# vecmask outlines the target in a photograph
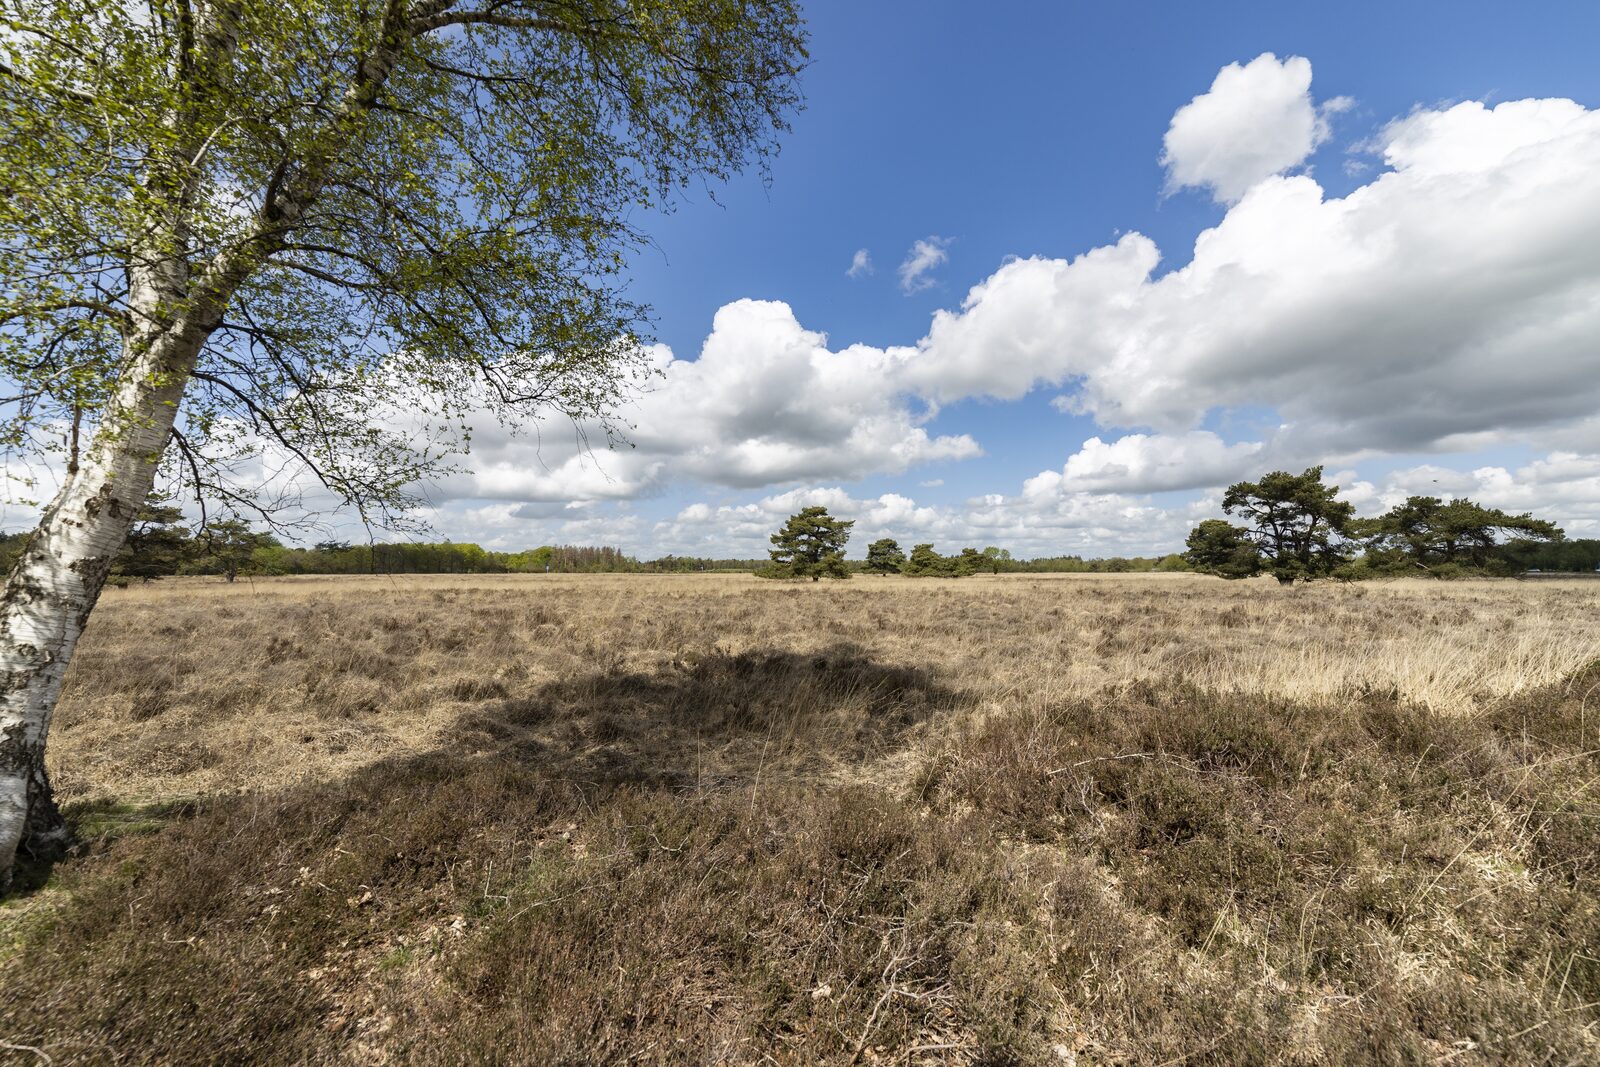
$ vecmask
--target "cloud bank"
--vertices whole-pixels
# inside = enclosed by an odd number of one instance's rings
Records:
[[[1309,60],[1268,54],[1221,69],[1209,88],[1174,113],[1161,151],[1170,189],[1200,187],[1224,206],[1181,261],[1167,262],[1153,240],[1137,231],[1069,258],[1014,258],[971,287],[957,307],[936,311],[924,336],[901,346],[833,345],[779,301],[740,300],[718,310],[698,359],[652,350],[661,379],[626,412],[632,447],[590,452],[581,429],[536,441],[478,427],[471,472],[434,489],[443,509],[487,508],[485,522],[597,523],[680,551],[711,543],[760,551],[773,514],[807,494],[829,494],[868,531],[1047,550],[1147,550],[1179,543],[1199,503],[1153,504],[1150,494],[1213,489],[1269,468],[1520,446],[1547,454],[1518,466],[1493,463],[1465,473],[1421,466],[1351,487],[1375,505],[1407,491],[1464,492],[1495,506],[1547,512],[1576,532],[1595,529],[1600,481],[1600,147],[1600,113],[1566,99],[1423,107],[1384,126],[1365,146],[1380,168],[1347,195],[1331,196],[1303,167],[1330,135],[1328,116],[1348,101],[1315,101]],[[935,426],[942,406],[978,397],[1011,402],[1043,387],[1059,391],[1057,407],[1092,418],[1102,431],[1004,492],[930,509],[895,493],[857,500],[825,486],[980,456],[979,440]],[[617,508],[684,485],[773,493],[752,504],[695,505],[654,527]],[[923,291],[949,257],[946,238],[917,240],[897,272],[903,291]],[[1262,413],[1269,430],[1230,440],[1215,430],[1232,412]],[[871,269],[863,248],[848,273]]]

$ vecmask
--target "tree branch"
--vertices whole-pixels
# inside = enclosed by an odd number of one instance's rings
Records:
[[[57,95],[77,103],[97,105],[99,101],[95,95],[84,91],[62,86],[45,89],[4,62],[0,60],[0,76],[5,76],[20,84],[37,90],[41,89],[53,95]]]
[[[537,17],[506,15],[491,11],[467,11],[463,12],[448,12],[413,19],[408,25],[410,32],[418,36],[450,26],[485,25],[497,27],[571,33],[587,36],[598,36],[601,31],[597,26],[576,27],[557,21]]]

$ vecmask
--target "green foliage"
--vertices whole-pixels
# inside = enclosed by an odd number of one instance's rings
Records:
[[[966,577],[983,571],[997,568],[998,559],[970,547],[963,548],[958,555],[951,557],[943,556],[936,552],[931,543],[915,545],[910,557],[902,569],[903,574],[913,577]]]
[[[770,553],[772,565],[757,574],[772,578],[809,578],[815,582],[823,577],[847,578],[851,575],[842,555],[855,520],[841,520],[832,518],[825,507],[813,506],[805,508],[790,517],[782,528],[769,539],[775,547]]]
[[[639,563],[637,569],[650,573],[750,573],[763,569],[769,564],[763,560],[700,557],[683,557],[670,555]]]
[[[348,0],[295,0],[294,4],[2,0],[0,25],[0,371],[12,399],[0,412],[0,443],[16,451],[68,450],[64,425],[91,430],[123,375],[125,338],[141,331],[189,330],[203,340],[183,401],[171,472],[238,495],[250,488],[228,474],[240,459],[271,449],[315,470],[328,490],[373,518],[414,502],[407,488],[468,444],[465,416],[481,409],[508,421],[546,410],[612,427],[612,412],[636,380],[653,372],[640,336],[647,310],[624,296],[627,258],[647,240],[632,221],[671,206],[681,190],[766,164],[800,99],[796,78],[805,61],[805,33],[796,0],[436,0],[370,4]]]
[[[524,553],[503,557],[504,568],[512,571],[540,573],[546,571],[561,573],[595,573],[639,570],[641,566],[635,559],[624,554],[620,548],[608,546],[562,546],[543,546]],[[491,558],[502,554],[490,553]]]
[[[1245,516],[1250,525],[1240,527],[1223,520],[1206,520],[1190,533],[1184,558],[1198,570],[1233,578],[1270,573],[1283,583],[1328,576],[1354,580],[1382,575],[1423,573],[1435,577],[1514,573],[1534,567],[1542,552],[1581,571],[1600,567],[1600,551],[1559,553],[1564,534],[1555,524],[1526,513],[1514,515],[1460,497],[1447,502],[1435,497],[1414,496],[1377,518],[1355,518],[1352,504],[1337,499],[1338,487],[1323,484],[1320,465],[1297,475],[1274,471],[1258,481],[1231,485],[1223,499],[1224,512]],[[1353,559],[1358,544],[1363,552]]]
[[[914,577],[947,577],[953,574],[954,566],[951,560],[938,554],[931,543],[923,543],[914,546],[910,555],[902,570],[903,575]]]
[[[882,575],[899,573],[906,560],[906,556],[896,541],[889,538],[883,538],[872,543],[868,548],[865,569]]]
[[[257,549],[253,556],[256,573],[280,575],[310,574],[519,573],[581,573],[624,572],[664,569],[642,563],[612,546],[547,546],[516,552],[489,551],[474,543],[433,543],[405,542],[353,545],[343,542],[323,542],[312,548],[294,548],[277,545]]]
[[[1531,570],[1574,573],[1600,571],[1600,539],[1578,539],[1544,543],[1514,538],[1501,546],[1501,551],[1510,566],[1518,572]]]
[[[951,568],[952,576],[959,577],[972,576],[980,571],[989,569],[992,562],[975,548],[971,547],[964,547],[952,561]]]
[[[1240,514],[1250,523],[1240,535],[1254,543],[1260,554],[1263,569],[1284,584],[1330,575],[1349,559],[1349,548],[1341,541],[1354,514],[1353,504],[1336,499],[1340,487],[1323,484],[1321,465],[1295,475],[1280,470],[1269,473],[1258,482],[1240,482],[1229,487],[1221,501],[1225,514]]]
[[[1187,550],[1182,558],[1195,570],[1228,578],[1242,578],[1255,576],[1262,571],[1261,552],[1247,530],[1221,519],[1203,520],[1187,537]]]
[[[184,568],[189,573],[222,575],[231,583],[241,574],[259,574],[256,555],[259,550],[278,547],[277,541],[268,534],[252,531],[246,523],[237,519],[225,519],[211,522],[201,529],[193,540],[189,561]]]
[[[1524,544],[1562,541],[1562,531],[1550,522],[1533,518],[1530,514],[1513,515],[1460,498],[1445,502],[1436,497],[1412,496],[1379,518],[1354,520],[1350,532],[1363,541],[1365,548],[1364,566],[1375,572],[1406,573],[1419,571],[1440,574],[1466,568],[1482,572],[1508,572],[1519,568],[1505,550],[1506,538],[1516,538]]]
[[[25,532],[16,533],[0,533],[0,569],[8,573],[28,541],[30,534]]]
[[[1009,550],[992,546],[984,547],[982,554],[985,558],[992,573],[998,575],[1004,569],[1010,569],[1013,560]]]
[[[152,495],[140,511],[129,531],[127,538],[113,565],[112,575],[146,581],[177,574],[191,550],[191,540],[180,509],[164,502],[162,498]]]

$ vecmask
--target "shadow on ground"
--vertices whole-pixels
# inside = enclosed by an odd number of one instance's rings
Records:
[[[891,752],[928,724],[972,704],[969,697],[940,683],[927,669],[878,663],[856,645],[840,644],[818,652],[754,651],[683,656],[659,673],[609,669],[578,678],[554,682],[529,695],[498,698],[498,686],[484,690],[492,696],[461,717],[452,748],[474,753],[494,752],[598,787],[631,784],[683,789],[716,788],[754,781],[758,776],[813,777],[837,771],[860,773],[864,765]]]
[[[520,693],[493,679],[455,685],[464,712],[433,752],[369,765],[342,781],[144,809],[103,803],[70,811],[84,854],[56,869],[70,902],[11,926],[19,950],[6,970],[0,1038],[42,1049],[57,1062],[360,1061],[369,1045],[374,1059],[430,1059],[440,1047],[481,1062],[608,1062],[628,1053],[636,1036],[626,1019],[652,1016],[679,1034],[749,1052],[763,1011],[729,990],[763,967],[748,908],[795,907],[814,943],[813,898],[881,910],[884,919],[830,927],[872,957],[927,866],[967,865],[978,852],[933,834],[878,785],[848,785],[932,723],[972,703],[924,669],[879,663],[852,644],[807,653],[756,651],[681,656],[658,674],[609,667]],[[429,1004],[482,1002],[540,1005],[541,1024],[528,1027],[521,1008],[449,1037]],[[484,937],[514,950],[533,971],[462,950]],[[787,979],[759,997],[785,1003],[800,994]],[[559,932],[549,938],[525,926],[553,921]],[[44,1002],[71,1007],[35,1015]]]

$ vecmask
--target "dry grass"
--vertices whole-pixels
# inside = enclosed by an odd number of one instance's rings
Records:
[[[779,585],[733,576],[306,579],[236,584],[180,580],[108,594],[74,663],[52,741],[57,783],[86,847],[5,914],[15,946],[3,980],[0,1038],[68,1062],[1094,1062],[1580,1062],[1600,1053],[1600,802],[1600,673],[1600,588],[1586,583],[1412,583],[1304,588],[1154,576],[1047,576]]]
[[[925,672],[984,712],[1035,705],[1137,683],[1178,682],[1217,692],[1252,693],[1322,704],[1372,691],[1455,714],[1556,683],[1595,658],[1600,646],[1600,583],[1408,582],[1283,590],[1268,580],[1233,585],[1187,575],[998,577],[958,581],[871,579],[813,586],[780,585],[742,576],[635,576],[289,579],[236,584],[182,579],[108,593],[73,666],[52,739],[58,786],[66,798],[149,801],[336,778],[363,764],[456,743],[455,724],[469,710],[566,682],[559,721],[593,709],[592,694],[571,689],[581,678],[669,679],[716,656],[810,655],[843,645],[872,662]],[[786,707],[827,703],[841,719],[868,714],[872,694],[809,694],[803,689],[836,683],[803,672],[752,699],[786,706],[753,710],[780,735],[793,729]],[[793,754],[814,775],[841,751],[827,742]],[[745,744],[729,752],[699,751],[705,773],[724,773],[718,761],[749,762]],[[861,754],[844,756],[856,776]]]

